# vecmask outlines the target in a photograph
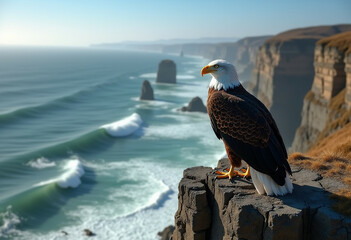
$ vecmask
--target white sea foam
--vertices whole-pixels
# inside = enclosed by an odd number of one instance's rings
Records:
[[[186,80],[191,79],[195,79],[195,76],[191,75],[178,75],[177,74],[176,79],[181,80],[182,79]]]
[[[128,163],[124,162],[104,163],[88,165],[91,167],[97,167],[93,169],[99,173],[110,169],[111,172],[118,170],[124,170],[124,168],[132,169],[134,170],[127,173],[126,178],[136,179],[142,186],[137,189],[127,187],[124,189],[117,189],[105,198],[109,198],[109,202],[102,204],[94,204],[82,205],[66,213],[72,218],[76,219],[75,224],[68,225],[61,229],[42,234],[26,231],[20,231],[20,236],[16,239],[35,239],[39,240],[54,239],[67,239],[67,237],[59,232],[62,230],[67,232],[70,239],[84,240],[86,237],[81,230],[88,228],[93,231],[100,240],[115,239],[125,240],[129,239],[142,240],[151,240],[158,239],[157,233],[165,227],[174,222],[174,216],[177,206],[177,185],[182,175],[183,168],[171,168],[152,163],[150,159],[131,159]],[[130,213],[121,215],[116,214],[120,203],[113,198],[118,196],[117,193],[121,193],[126,195],[130,194],[135,195],[137,205],[124,205]],[[140,206],[138,198],[145,198]],[[148,191],[154,192],[146,198]]]
[[[56,163],[55,162],[51,162],[47,159],[43,157],[37,159],[36,160],[32,160],[27,163],[27,165],[33,168],[41,169],[45,168],[52,167],[56,166]]]
[[[160,186],[158,189],[159,191],[153,194],[150,198],[146,205],[142,208],[138,210],[138,211],[157,207],[162,204],[162,202],[167,195],[173,192],[170,188],[170,187],[165,184],[164,183],[164,182],[160,180],[158,181]]]
[[[12,233],[16,231],[15,228],[16,225],[20,223],[20,220],[18,216],[14,214],[11,210],[12,206],[8,206],[6,212],[2,213],[0,213],[0,220],[1,218],[3,223],[0,227],[0,238]]]
[[[142,74],[138,77],[143,78],[155,78],[157,77],[157,73],[144,73],[146,74]],[[181,79],[195,79],[195,76],[191,75],[176,75],[176,79],[180,80]],[[200,75],[200,70],[199,73]]]
[[[162,170],[156,171],[160,167],[150,164],[150,158],[137,158],[129,161],[111,162],[108,163],[104,162],[95,163],[91,162],[85,164],[94,170],[99,175],[110,176],[114,178],[118,178],[118,181],[125,182],[133,182],[122,186],[117,189],[112,188],[110,193],[105,197],[112,202],[119,201],[120,203],[114,207],[115,210],[112,216],[125,216],[150,208],[154,208],[160,205],[165,198],[174,191],[165,183],[163,179],[159,179],[159,174]],[[124,199],[124,201],[120,201],[117,199]],[[138,184],[133,183],[138,180]],[[130,199],[129,201],[125,201],[125,199]],[[106,210],[98,210],[103,212]]]
[[[57,185],[61,187],[62,188],[67,188],[69,187],[74,188],[78,187],[81,183],[81,179],[80,181],[81,176],[83,176],[85,172],[82,163],[77,159],[72,159],[74,160],[69,160],[64,167],[65,173],[61,175],[57,181]]]
[[[88,228],[99,234],[99,239],[122,239],[150,240],[157,239],[157,233],[174,221],[173,216],[177,206],[177,185],[181,177],[183,168],[170,168],[150,163],[151,159],[132,159],[129,164],[117,162],[106,164],[111,168],[118,168],[122,167],[128,169],[133,169],[128,177],[134,179],[145,179],[139,182],[142,186],[135,189],[129,186],[123,191],[116,191],[109,196],[111,200],[122,195],[135,195],[140,198],[144,198],[144,200],[140,199],[134,207],[128,206],[128,211],[133,210],[129,214],[116,216],[116,204],[112,203],[111,207],[105,206],[98,207],[96,206],[83,206],[78,209],[72,214],[77,217],[81,218],[83,226],[78,227],[81,229]],[[144,203],[140,206],[140,200]],[[67,229],[67,233],[73,230]],[[149,195],[148,198],[143,197]],[[114,228],[118,225],[118,229]],[[138,231],[134,230],[138,227]]]
[[[142,74],[138,77],[143,78],[156,78],[157,77],[157,73],[145,73],[143,74]]]
[[[197,121],[192,119],[192,121],[180,123],[181,124],[157,125],[151,125],[147,128],[144,129],[145,137],[153,139],[165,138],[172,139],[181,139],[198,138],[203,144],[207,145],[211,145],[218,142],[218,139],[214,135],[211,128],[210,124],[205,122]]]
[[[102,126],[99,128],[104,128],[107,132],[110,135],[114,137],[120,137],[127,136],[132,134],[140,128],[143,122],[139,114],[135,113],[132,114],[132,115],[128,117],[118,121],[108,124]]]
[[[80,161],[80,160],[75,157],[74,158],[69,160],[65,162],[62,168],[63,173],[58,177],[45,181],[43,181],[39,183],[34,185],[35,186],[42,186],[53,183],[56,183],[59,187],[64,188],[74,188],[78,187],[81,183],[80,179],[84,174],[85,173],[83,165]]]
[[[87,166],[92,168],[99,176],[101,172],[110,171],[114,173],[130,169],[124,177],[133,179],[142,185],[137,191],[129,186],[123,189],[111,189],[111,194],[106,196],[110,201],[103,204],[90,204],[82,205],[66,213],[71,217],[75,219],[75,224],[68,225],[61,229],[42,234],[26,231],[18,231],[18,239],[35,239],[39,240],[54,239],[68,239],[61,231],[67,232],[70,239],[84,240],[86,237],[81,230],[85,229],[89,229],[96,234],[99,239],[118,239],[125,240],[129,239],[142,240],[151,240],[158,239],[157,233],[165,227],[174,222],[174,214],[177,208],[177,185],[182,175],[184,168],[180,167],[168,166],[158,159],[156,164],[151,161],[154,159],[142,158],[137,158],[129,161],[117,162],[90,162]],[[146,195],[146,191],[154,191],[141,206],[123,205],[131,213],[122,215],[117,214],[120,203],[113,198],[118,196],[121,192],[126,195],[134,195],[140,198]],[[143,185],[145,183],[152,185]],[[139,201],[134,202],[139,204]]]

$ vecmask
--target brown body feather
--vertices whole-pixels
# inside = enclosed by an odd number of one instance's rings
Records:
[[[208,112],[213,130],[218,138],[223,140],[228,156],[230,163],[237,168],[241,165],[241,159],[244,159],[251,167],[260,172],[270,175],[280,186],[285,183],[286,170],[291,175],[291,170],[287,160],[287,152],[281,136],[274,120],[272,116],[265,106],[259,100],[249,93],[240,85],[226,90],[217,90],[210,88],[208,93],[207,106]]]

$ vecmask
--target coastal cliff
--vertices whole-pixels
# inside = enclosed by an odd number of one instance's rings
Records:
[[[185,170],[182,179],[179,184],[178,210],[175,216],[175,229],[173,233],[173,240],[184,239],[312,239],[342,239],[351,240],[351,218],[343,216],[333,211],[330,206],[332,200],[328,197],[330,189],[336,190],[344,185],[334,180],[326,179],[316,173],[293,166],[293,175],[294,193],[281,197],[273,197],[257,194],[251,182],[247,180],[236,178],[232,181],[225,179],[216,179],[215,169],[207,167],[193,167]],[[228,159],[223,159],[218,162],[218,169],[229,167]]]
[[[351,25],[337,25],[333,26],[325,26],[296,29],[281,33],[269,39],[259,48],[256,59],[255,66],[252,73],[252,77],[247,89],[258,97],[270,110],[275,118],[285,142],[287,146],[291,145],[296,131],[301,121],[300,115],[302,110],[304,97],[311,87],[314,76],[314,69],[313,65],[316,42],[322,38],[330,36],[341,32],[350,31]]]
[[[351,32],[344,32],[318,41],[315,48],[314,59],[314,64],[315,74],[311,90],[307,93],[304,99],[302,111],[302,119],[299,127],[296,132],[291,151],[305,152],[315,145],[321,140],[344,126],[351,121]]]

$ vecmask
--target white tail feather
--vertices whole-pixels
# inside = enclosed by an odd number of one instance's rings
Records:
[[[279,185],[268,175],[257,171],[251,167],[250,166],[251,178],[252,176],[252,181],[256,189],[259,194],[263,194],[280,196],[284,195],[288,193],[292,193],[293,189],[293,186],[290,179],[287,172],[286,174],[285,185],[281,186]]]

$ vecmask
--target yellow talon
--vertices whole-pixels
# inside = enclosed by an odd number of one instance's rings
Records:
[[[238,171],[234,170],[232,166],[231,166],[228,172],[226,172],[216,171],[217,175],[218,174],[217,178],[220,179],[227,178],[231,179],[231,178],[236,176],[238,175]]]
[[[241,169],[241,171],[236,171],[231,165],[230,169],[227,169],[228,172],[216,171],[217,175],[218,173],[217,179],[229,178],[230,179],[236,176],[244,177],[246,178],[250,176],[250,170],[249,165],[246,171],[246,169]]]
[[[243,168],[242,170],[241,168],[241,172],[238,172],[238,175],[241,177],[246,178],[250,176],[251,176],[250,171],[250,165],[249,167],[248,165],[247,170]]]

